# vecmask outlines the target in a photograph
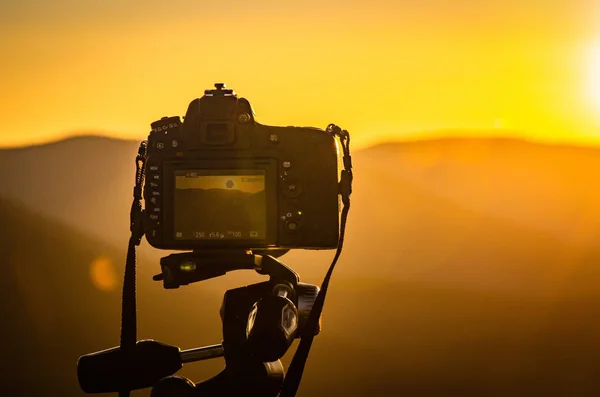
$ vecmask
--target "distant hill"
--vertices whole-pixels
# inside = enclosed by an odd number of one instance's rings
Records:
[[[0,314],[3,320],[0,353],[5,361],[0,376],[0,394],[9,396],[81,396],[76,379],[76,361],[80,355],[119,345],[121,287],[125,256],[125,252],[62,224],[39,215],[12,201],[0,198],[0,255],[4,269],[0,284]],[[205,297],[202,305],[190,304],[185,291],[176,295],[165,293],[160,284],[151,281],[151,274],[156,273],[156,266],[150,268],[142,259],[138,271],[139,338],[158,338],[168,343],[180,344],[189,347],[220,342],[218,312],[221,296]],[[219,366],[219,362],[205,367],[214,372]],[[187,318],[182,314],[193,309],[193,318]],[[177,327],[185,328],[189,331],[182,336]],[[104,264],[98,268],[93,266],[100,260]]]
[[[600,305],[600,253],[593,170],[600,169],[596,149],[553,147],[517,141],[491,140],[444,140],[401,144],[387,144],[354,153],[355,181],[346,247],[333,279],[323,321],[324,331],[316,339],[299,396],[321,395],[374,396],[595,396],[600,392],[597,371],[600,361],[600,321],[596,320]],[[65,307],[70,319],[56,325],[59,310],[48,316],[48,323],[73,336],[67,327],[81,327],[81,335],[105,335],[80,342],[81,350],[92,351],[118,343],[119,292],[112,292],[112,301],[91,298],[87,314],[78,314],[76,305],[94,295],[105,295],[71,280],[89,280],[88,265],[65,267],[64,262],[88,264],[100,254],[123,261],[121,250],[110,251],[112,245],[125,249],[137,143],[100,139],[82,138],[29,149],[0,151],[0,192],[21,200],[44,217],[2,200],[2,232],[13,235],[2,248],[3,257],[31,259],[10,262],[46,276],[21,294],[35,307]],[[140,337],[152,337],[186,347],[215,343],[221,337],[217,311],[224,290],[259,278],[248,271],[169,292],[148,280],[158,270],[158,257],[169,253],[149,249],[144,242],[140,270]],[[334,252],[293,251],[281,258],[299,272],[303,281],[319,283]],[[74,323],[99,317],[116,319],[101,332]],[[196,379],[220,366],[217,361],[185,369]],[[48,296],[68,296],[59,302],[32,299],[40,289]],[[16,296],[15,288],[24,282],[7,281],[6,296]],[[30,329],[35,317],[21,319],[18,327]],[[52,346],[52,337],[37,341],[39,347]],[[44,244],[30,246],[31,235]],[[87,256],[79,253],[82,247],[90,247]],[[10,254],[17,246],[22,254]],[[86,233],[73,232],[71,225]],[[55,280],[47,287],[42,281]],[[6,305],[6,314],[15,307]]]
[[[61,221],[113,243],[126,244],[129,231],[129,208],[131,204],[135,169],[135,158],[139,143],[99,137],[77,137],[45,145],[14,149],[0,149],[0,196],[16,199],[43,214]]]
[[[431,193],[476,211],[506,219],[526,227],[555,235],[564,241],[583,246],[594,245],[600,222],[600,190],[595,182],[600,165],[600,149],[539,144],[513,139],[485,139],[449,138],[397,143],[387,143],[358,151],[354,155],[357,178],[361,178],[361,169],[378,176],[394,175]],[[139,142],[97,137],[76,137],[46,145],[14,149],[0,149],[0,196],[18,199],[43,213],[117,244],[127,242],[129,209],[135,168],[134,161]]]
[[[600,168],[600,148],[567,146],[534,143],[513,139],[461,139],[457,138],[382,144],[357,153],[357,162],[378,169],[383,169],[417,185],[433,194],[456,202],[466,207],[488,214],[504,218],[527,227],[553,234],[563,241],[578,245],[595,245],[600,227],[600,187],[596,182]]]
[[[552,293],[553,277],[557,277],[564,264],[578,264],[578,258],[597,247],[596,236],[600,235],[600,192],[594,183],[596,170],[600,169],[600,149],[543,145],[517,140],[495,139],[441,139],[428,141],[383,144],[354,153],[355,183],[346,249],[340,271],[356,274],[363,272],[365,261],[377,261],[380,269],[385,269],[398,279],[447,283],[486,288],[517,289],[518,293],[545,294]],[[57,219],[119,247],[125,248],[129,234],[128,226],[137,142],[94,137],[79,137],[48,145],[29,148],[0,150],[0,195],[17,199],[46,216]],[[332,252],[290,252],[284,258],[300,270],[303,277],[315,282],[319,281]],[[167,254],[150,248],[145,242],[139,250],[158,266],[158,258]],[[232,275],[232,280],[243,281],[245,276]]]
[[[0,279],[2,295],[0,302],[3,324],[1,348],[5,361],[0,382],[0,389],[3,395],[73,395],[76,391],[76,378],[73,369],[78,356],[87,350],[97,348],[102,344],[118,342],[119,290],[105,292],[95,288],[90,277],[90,265],[97,257],[103,257],[111,263],[121,263],[120,253],[104,244],[98,244],[79,235],[60,224],[50,222],[14,203],[3,199],[0,203],[0,249],[4,272]],[[121,266],[106,271],[121,269]]]

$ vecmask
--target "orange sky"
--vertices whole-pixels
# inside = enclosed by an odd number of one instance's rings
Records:
[[[23,0],[0,5],[0,46],[3,56],[0,65],[1,118],[0,147],[41,142],[72,134],[95,132],[117,137],[143,139],[152,121],[166,115],[183,115],[189,102],[217,81],[223,81],[252,102],[260,122],[275,125],[308,125],[324,128],[330,121],[350,130],[358,147],[384,140],[419,137],[437,130],[470,130],[477,135],[491,134],[600,145],[600,0],[514,0],[496,1],[464,0],[310,0],[296,1],[184,0],[132,2],[119,1]]]

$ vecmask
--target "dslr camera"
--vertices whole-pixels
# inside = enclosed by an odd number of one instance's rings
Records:
[[[342,166],[340,144],[335,135],[325,130],[311,127],[283,127],[263,125],[255,121],[255,114],[249,102],[221,83],[216,83],[215,89],[205,90],[203,97],[192,100],[182,122],[179,117],[165,117],[151,124],[145,163],[146,182],[143,189],[145,208],[143,226],[147,241],[155,248],[181,250],[257,249],[266,251],[297,248],[310,249],[332,249],[338,247],[341,203],[339,196],[339,183]]]
[[[130,222],[130,236],[124,275],[120,346],[79,357],[77,372],[80,386],[86,393],[118,392],[128,397],[130,390],[152,387],[152,397],[261,395],[267,397],[293,397],[296,393],[314,336],[321,331],[321,315],[330,277],[342,250],[353,180],[349,132],[331,123],[325,130],[309,127],[278,127],[259,124],[249,102],[219,83],[190,103],[183,121],[178,117],[165,117],[151,124],[152,129],[147,141],[142,141],[138,150]],[[220,344],[185,350],[153,340],[137,341],[136,288],[136,246],[140,244],[143,234],[154,248],[192,252],[172,253],[160,260],[161,270],[153,279],[161,282],[166,290],[221,276],[233,270],[252,270],[270,277],[268,281],[227,291],[220,310],[224,337]],[[306,249],[338,249],[321,287],[303,283],[294,270],[275,258],[297,248]],[[198,383],[174,374],[186,363],[224,356],[225,368],[216,376]],[[286,378],[281,359],[297,337],[301,339]]]

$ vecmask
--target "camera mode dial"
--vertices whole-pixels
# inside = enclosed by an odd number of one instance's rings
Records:
[[[181,126],[181,120],[179,116],[167,117],[166,116],[152,123],[151,122],[152,133],[160,133],[167,134],[171,131],[176,130]]]
[[[181,126],[181,120],[179,116],[175,116],[171,117],[164,117],[152,123],[151,126],[152,130],[149,139],[149,143],[152,150],[162,151],[174,149],[178,148],[181,144],[181,140],[179,134],[179,129]]]

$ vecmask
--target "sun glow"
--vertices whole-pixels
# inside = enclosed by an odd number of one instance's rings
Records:
[[[590,70],[589,93],[590,93],[594,108],[596,111],[600,112],[600,44],[592,50],[590,58]]]

